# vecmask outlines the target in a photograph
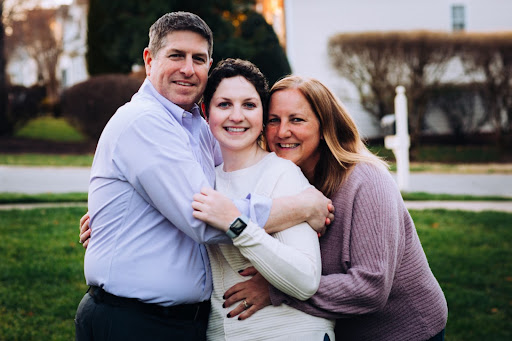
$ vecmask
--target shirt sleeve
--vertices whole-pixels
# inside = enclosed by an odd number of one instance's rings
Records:
[[[389,192],[390,188],[385,186],[383,181],[379,184],[375,182],[361,186],[357,192],[352,208],[351,226],[342,226],[343,222],[339,219],[334,221],[336,225],[330,228],[351,228],[350,233],[344,234],[350,236],[350,265],[345,273],[335,273],[322,276],[318,290],[308,301],[304,302],[299,301],[271,287],[270,292],[272,304],[277,305],[284,303],[312,315],[332,319],[341,318],[353,315],[372,313],[383,308],[387,301],[390,293],[397,265],[401,256],[400,249],[403,240],[399,232],[400,225],[398,212],[397,201]],[[337,214],[343,214],[346,208],[342,207],[336,207]],[[330,244],[330,248],[343,246]],[[341,258],[336,262],[344,262]]]
[[[321,274],[321,263],[318,236],[307,223],[297,225],[275,234],[273,238],[269,235],[255,223],[250,222],[242,234],[233,240],[233,244],[238,247],[240,251],[270,283],[280,290],[300,300],[305,300],[312,296],[317,290]],[[283,173],[278,180],[274,191],[278,196],[295,194],[310,184],[298,170],[290,172]]]

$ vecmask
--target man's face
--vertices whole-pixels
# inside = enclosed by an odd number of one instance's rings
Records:
[[[194,32],[188,31],[175,31],[168,34],[164,45],[154,57],[147,47],[144,51],[144,57],[146,74],[154,87],[161,95],[182,108],[189,111],[192,107],[201,97],[206,85],[208,77],[208,72],[211,65],[212,61],[208,53],[208,42],[200,35]]]

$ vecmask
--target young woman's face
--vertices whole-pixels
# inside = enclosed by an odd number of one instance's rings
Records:
[[[300,167],[307,177],[313,171],[319,159],[320,153],[318,149],[321,137],[319,121],[306,99],[298,89],[287,89],[278,91],[272,94],[269,107],[269,120],[266,126],[266,137],[270,150],[274,152],[279,156],[292,161]]]
[[[223,79],[218,86],[211,100],[209,108],[209,124],[212,132],[223,150],[238,151],[249,149],[255,146],[263,126],[263,109],[260,97],[254,86],[242,76]]]

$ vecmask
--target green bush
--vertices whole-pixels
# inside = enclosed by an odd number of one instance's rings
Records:
[[[37,116],[41,110],[41,106],[46,95],[46,92],[44,86],[35,85],[31,87],[26,87],[19,85],[12,85],[7,88],[8,94],[8,105],[9,119],[15,130],[20,128],[31,119],[37,117]]]
[[[97,140],[107,122],[119,107],[129,101],[139,88],[142,83],[140,79],[131,76],[118,74],[107,74],[93,77],[68,89],[63,93],[61,101],[62,113],[69,121],[74,126],[81,132],[92,140]]]

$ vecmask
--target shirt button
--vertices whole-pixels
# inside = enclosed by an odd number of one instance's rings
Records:
[[[185,113],[183,113],[182,117],[185,118],[187,117],[187,114]]]

